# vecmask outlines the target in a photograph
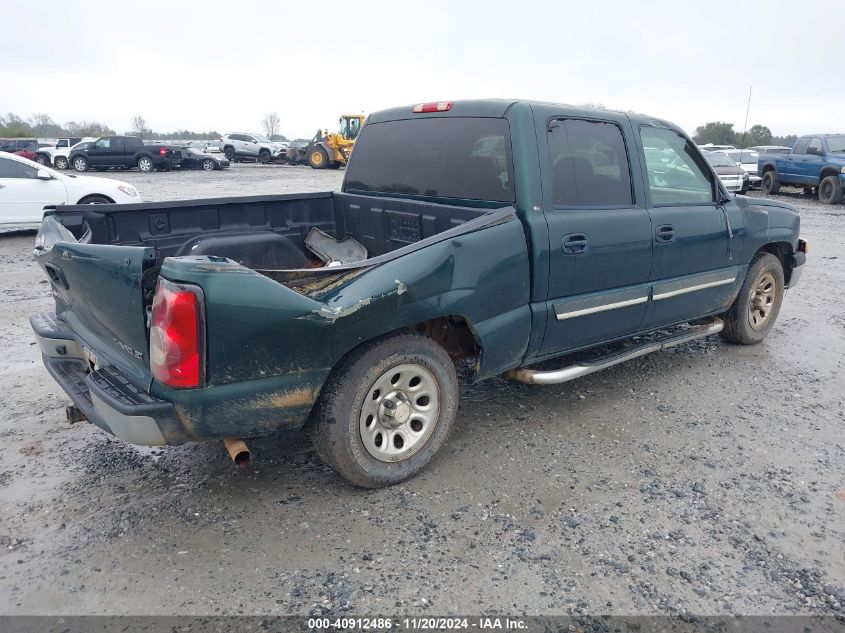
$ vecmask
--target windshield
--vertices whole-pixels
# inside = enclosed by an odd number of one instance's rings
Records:
[[[725,152],[732,160],[745,164],[758,162],[759,154],[758,152],[751,150],[734,150]]]
[[[736,167],[735,162],[730,159],[726,154],[719,152],[721,153],[709,153],[704,155],[713,167]]]
[[[269,139],[264,136],[260,135],[253,135],[253,136],[258,142],[265,143],[269,143],[270,141]]]
[[[828,136],[827,138],[828,148],[830,152],[845,152],[845,135],[838,135],[836,136]]]

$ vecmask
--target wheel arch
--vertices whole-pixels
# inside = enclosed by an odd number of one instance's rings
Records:
[[[76,204],[87,204],[86,200],[87,200],[93,197],[101,198],[105,198],[109,203],[113,204],[115,201],[111,197],[104,194],[87,194],[80,199]]]
[[[820,174],[819,183],[825,178],[829,176],[833,176],[838,177],[841,172],[834,167],[829,165],[823,168]]]
[[[784,275],[784,281],[787,286],[791,276],[793,265],[793,246],[788,242],[777,241],[779,242],[770,242],[760,247],[755,255],[761,253],[768,253],[773,255],[778,258],[782,266]]]

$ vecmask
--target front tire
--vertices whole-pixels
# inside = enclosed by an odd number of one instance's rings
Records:
[[[779,259],[770,253],[760,252],[754,258],[749,267],[743,284],[733,304],[723,315],[724,327],[720,334],[722,338],[733,343],[745,345],[757,344],[763,340],[772,328],[778,316],[784,293],[784,276],[782,264]]]
[[[146,173],[154,171],[154,165],[153,161],[150,157],[146,156],[142,156],[138,158],[137,165],[139,170]]]
[[[81,172],[86,172],[89,168],[89,164],[86,158],[82,157],[83,156],[79,156],[73,159],[73,166],[76,171]]]
[[[259,159],[260,163],[265,164],[269,163],[271,156],[269,151],[265,150],[261,150],[259,154]]]
[[[761,191],[767,195],[775,195],[779,193],[780,189],[780,183],[774,170],[770,170],[765,172],[762,178]]]
[[[45,155],[41,154],[37,154],[35,158],[35,162],[40,165],[44,166],[48,166],[49,165],[49,161],[47,157]]]
[[[65,170],[69,167],[68,163],[68,159],[65,157],[57,157],[55,160],[55,167],[58,169]]]
[[[843,198],[843,193],[838,175],[831,175],[824,178],[820,183],[818,189],[818,199],[823,204],[839,204]]]
[[[456,417],[458,400],[458,385],[454,364],[443,348],[427,337],[409,333],[391,335],[367,344],[352,352],[335,370],[324,387],[315,412],[312,433],[316,450],[324,462],[352,484],[366,488],[376,488],[396,484],[417,474],[427,465],[446,440]]]
[[[105,196],[98,194],[94,194],[85,197],[78,202],[78,204],[112,204],[114,201]]]
[[[326,167],[328,162],[328,156],[325,150],[320,147],[316,147],[308,152],[308,162],[311,167],[315,169],[322,169]]]
[[[202,169],[206,171],[213,171],[215,168],[215,164],[214,160],[210,159],[204,159],[202,162]]]
[[[224,154],[226,158],[230,161],[234,161],[235,153],[234,148],[230,146],[226,146],[224,149]]]

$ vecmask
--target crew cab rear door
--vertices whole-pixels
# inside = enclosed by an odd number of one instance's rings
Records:
[[[625,336],[637,331],[643,319],[649,294],[649,278],[651,266],[651,223],[642,195],[642,183],[631,175],[640,171],[639,158],[630,141],[632,129],[626,116],[610,112],[573,116],[570,109],[558,109],[554,106],[534,107],[543,189],[543,204],[549,232],[549,280],[546,300],[547,324],[540,355],[547,356]]]

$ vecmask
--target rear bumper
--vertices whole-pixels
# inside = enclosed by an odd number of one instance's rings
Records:
[[[46,368],[71,399],[75,406],[83,412],[87,419],[106,432],[132,444],[154,446],[184,443],[187,439],[173,404],[156,398],[132,384],[113,366],[94,369],[86,358],[83,348],[69,329],[51,313],[31,316],[30,322],[42,353],[42,358]]]

